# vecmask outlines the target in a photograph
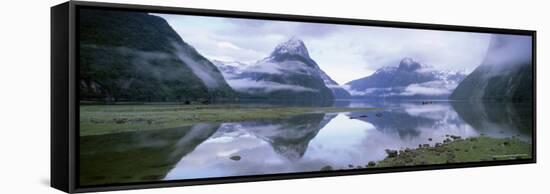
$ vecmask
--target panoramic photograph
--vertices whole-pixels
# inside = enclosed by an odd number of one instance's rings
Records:
[[[299,22],[139,12],[133,11],[89,9],[81,8],[78,17],[78,55],[79,144],[78,185],[88,186],[276,174],[360,170],[532,159],[534,117],[533,67],[532,36],[519,35]]]

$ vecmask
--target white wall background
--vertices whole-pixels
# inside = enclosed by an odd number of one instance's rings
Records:
[[[464,0],[456,1],[427,0],[401,1],[390,0],[378,1],[328,0],[324,1],[286,0],[167,0],[160,1],[146,0],[126,0],[120,1],[106,0],[112,2],[232,10],[369,19],[506,28],[530,29],[538,31],[538,80],[538,164],[399,173],[261,182],[125,191],[111,193],[292,193],[300,192],[345,193],[523,193],[540,193],[548,190],[550,177],[549,148],[550,135],[546,131],[550,126],[548,119],[550,90],[545,84],[550,83],[549,69],[550,25],[547,1],[534,0],[512,1],[503,0],[493,1]],[[62,193],[49,187],[49,119],[50,19],[49,7],[62,2],[62,0],[27,0],[23,1],[2,1],[0,23],[0,115],[0,193]]]

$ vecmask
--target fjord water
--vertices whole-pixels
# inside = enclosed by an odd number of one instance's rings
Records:
[[[386,149],[416,148],[421,144],[433,144],[443,142],[447,135],[466,137],[486,136],[498,138],[514,137],[530,143],[532,134],[532,103],[482,103],[435,101],[427,103],[419,101],[389,101],[381,102],[351,101],[338,102],[333,106],[358,107],[370,107],[379,109],[365,112],[329,113],[312,113],[293,116],[285,119],[251,121],[232,123],[206,123],[171,129],[134,132],[81,137],[81,184],[117,183],[162,180],[171,180],[265,174],[317,171],[324,167],[329,166],[335,170],[365,167],[369,161],[380,161],[386,157]]]

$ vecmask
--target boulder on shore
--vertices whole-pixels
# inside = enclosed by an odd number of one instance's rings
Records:
[[[397,150],[393,150],[387,149],[385,151],[388,155],[389,158],[396,157],[398,155],[398,151]]]

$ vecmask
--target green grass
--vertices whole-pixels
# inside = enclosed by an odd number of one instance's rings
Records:
[[[411,166],[416,165],[442,164],[451,163],[470,162],[517,159],[526,159],[532,157],[531,150],[531,144],[522,141],[516,138],[507,138],[501,139],[482,136],[472,138],[456,140],[433,147],[425,147],[414,149],[404,150],[400,150],[398,155],[394,157],[387,157],[383,160],[376,163],[375,167]]]
[[[345,112],[354,112],[369,111],[373,108],[353,108],[331,107],[281,107],[262,105],[80,105],[80,136],[96,135],[145,130],[164,129],[191,125],[199,123],[210,123],[235,122],[252,120],[275,119],[282,119],[301,114],[314,113]]]

